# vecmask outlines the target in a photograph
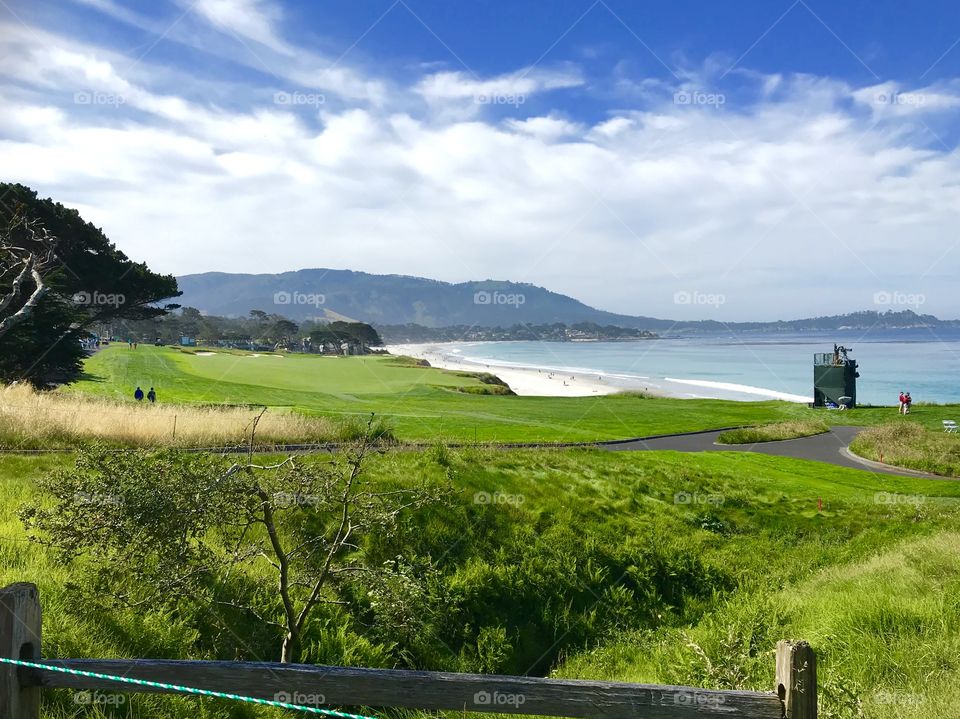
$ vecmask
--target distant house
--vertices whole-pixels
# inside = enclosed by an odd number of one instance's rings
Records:
[[[197,342],[196,338],[184,335],[180,337],[180,346],[191,347],[197,346]]]

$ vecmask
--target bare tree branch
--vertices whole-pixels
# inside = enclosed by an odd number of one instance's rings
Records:
[[[21,213],[17,213],[0,233],[0,279],[12,272],[17,272],[8,289],[0,298],[0,337],[30,318],[41,301],[51,290],[44,277],[56,262],[55,248],[58,241],[36,220],[27,220]],[[29,277],[34,289],[16,311],[9,312],[10,308],[25,294],[25,284]],[[20,242],[13,237],[17,234],[22,234],[27,242]]]

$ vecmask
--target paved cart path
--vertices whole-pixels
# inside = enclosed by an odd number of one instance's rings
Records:
[[[727,429],[722,429],[622,440],[559,443],[547,442],[519,442],[482,445],[508,449],[593,447],[613,451],[639,451],[668,450],[686,452],[724,451],[741,451],[818,461],[840,466],[896,476],[954,480],[960,477],[946,477],[874,462],[858,457],[847,449],[853,438],[865,427],[853,426],[836,426],[826,433],[798,439],[738,445],[717,443],[719,435]],[[338,443],[308,444],[261,445],[254,448],[257,453],[301,453],[323,451],[337,451],[343,446]],[[205,452],[229,454],[247,453],[250,448],[240,445],[226,447],[182,448],[188,452]],[[0,454],[27,454],[72,453],[76,448],[28,450],[16,448],[0,448]],[[396,448],[401,451],[423,450],[434,445],[421,443],[405,443]],[[468,448],[476,445],[465,443],[448,443],[450,448]]]
[[[949,478],[882,464],[857,457],[848,450],[848,446],[856,435],[865,428],[854,426],[836,426],[826,433],[797,439],[749,444],[717,444],[718,438],[723,430],[708,431],[639,439],[604,445],[605,450],[621,451],[669,450],[687,452],[722,451],[746,451],[784,457],[789,457],[823,462],[845,467],[901,476],[943,479]]]

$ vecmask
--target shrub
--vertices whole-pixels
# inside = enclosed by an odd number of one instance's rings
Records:
[[[829,426],[821,420],[814,421],[791,421],[725,431],[719,435],[718,442],[726,444],[750,444],[799,438],[820,434],[829,431]]]

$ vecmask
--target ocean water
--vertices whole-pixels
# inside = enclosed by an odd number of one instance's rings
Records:
[[[832,352],[834,342],[852,349],[850,356],[859,362],[858,404],[894,405],[901,390],[910,391],[915,402],[960,403],[960,330],[911,329],[907,330],[716,334],[626,342],[489,342],[445,344],[445,352],[488,366],[525,366],[560,371],[600,373],[631,387],[667,390],[674,395],[754,400],[777,398],[812,401],[813,353]]]

